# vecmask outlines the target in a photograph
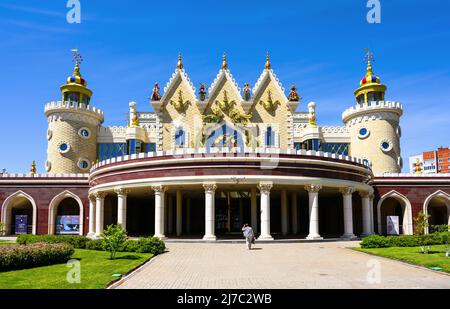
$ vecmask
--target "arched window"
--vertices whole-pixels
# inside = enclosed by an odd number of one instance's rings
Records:
[[[269,126],[266,131],[266,145],[267,147],[274,146],[275,142],[275,133],[272,128],[273,127]]]
[[[175,135],[175,146],[178,147],[183,147],[185,144],[185,133],[183,129],[181,128],[180,128],[176,130]]]

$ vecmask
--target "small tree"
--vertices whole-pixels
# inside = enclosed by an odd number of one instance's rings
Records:
[[[0,236],[4,236],[6,231],[6,225],[4,223],[0,222]]]
[[[415,224],[415,231],[417,235],[419,235],[422,253],[428,254],[429,250],[430,250],[430,246],[426,246],[426,242],[425,229],[429,227],[429,219],[432,215],[427,215],[422,211],[420,211],[418,215],[414,220]]]
[[[122,229],[121,225],[109,225],[103,232],[101,235],[104,249],[110,252],[110,259],[115,259],[116,254],[123,245],[127,239],[127,235],[126,231]]]
[[[415,226],[415,231],[417,235],[424,235],[425,233],[425,229],[429,227],[429,218],[431,218],[431,215],[427,215],[422,211],[420,211],[418,215],[414,220]]]

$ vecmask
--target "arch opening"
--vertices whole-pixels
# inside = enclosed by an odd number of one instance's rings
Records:
[[[378,230],[379,234],[386,235],[388,234],[388,221],[389,217],[398,217],[398,221],[399,229],[398,231],[400,235],[413,235],[412,212],[411,204],[408,199],[402,195],[396,192],[392,192],[387,194],[382,198],[380,200],[378,204]]]
[[[36,234],[36,222],[37,210],[36,205],[32,197],[21,191],[8,197],[4,202],[2,206],[2,215],[1,220],[5,225],[5,231],[6,235],[32,234]]]

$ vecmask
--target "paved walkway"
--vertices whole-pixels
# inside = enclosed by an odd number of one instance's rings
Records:
[[[338,242],[336,243],[326,243],[258,244],[255,250],[249,251],[245,249],[244,244],[197,244],[171,243],[167,244],[170,251],[156,258],[120,284],[117,288],[182,289],[198,288],[203,289],[225,288],[236,289],[249,289],[268,288],[272,289],[303,288],[444,288],[450,288],[450,276],[382,258],[374,257],[344,248],[350,246],[357,246],[358,242]],[[367,280],[368,276],[376,281],[377,274],[381,275],[379,283],[371,283]],[[378,264],[380,272],[376,271]]]

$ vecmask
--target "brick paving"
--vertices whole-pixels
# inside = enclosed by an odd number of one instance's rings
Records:
[[[134,274],[119,284],[116,288],[135,289],[189,289],[193,288],[204,289],[228,288],[233,289],[255,289],[322,288],[413,288],[421,289],[428,288],[450,288],[450,276],[407,264],[352,251],[345,247],[358,246],[358,242],[337,242],[335,243],[305,243],[261,244],[257,245],[255,250],[248,251],[243,244],[202,244],[172,243],[167,244],[169,252],[157,257]],[[368,265],[374,260],[379,262],[381,272],[380,283],[368,283],[367,276],[370,269]]]

